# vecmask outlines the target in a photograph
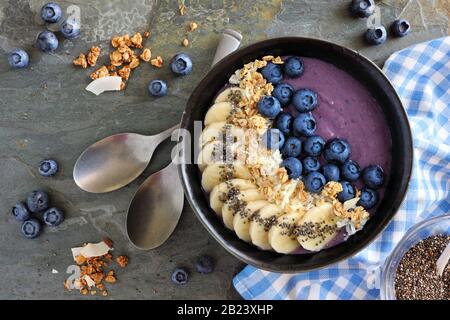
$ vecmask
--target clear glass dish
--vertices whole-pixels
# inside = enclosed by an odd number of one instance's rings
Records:
[[[434,235],[442,234],[446,235],[450,235],[450,214],[440,216],[425,220],[413,226],[403,237],[397,245],[391,255],[387,258],[382,270],[381,279],[380,294],[382,300],[396,300],[394,282],[398,265],[405,253],[414,245],[419,241]]]

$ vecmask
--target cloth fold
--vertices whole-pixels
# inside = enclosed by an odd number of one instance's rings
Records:
[[[244,299],[379,299],[379,277],[382,265],[406,231],[413,225],[421,220],[450,212],[450,37],[444,37],[408,47],[391,55],[385,63],[383,70],[396,89],[406,109],[412,130],[414,146],[414,154],[413,173],[409,189],[404,202],[399,211],[385,230],[371,245],[354,257],[321,270],[292,275],[266,272],[247,265],[233,280],[234,286]]]

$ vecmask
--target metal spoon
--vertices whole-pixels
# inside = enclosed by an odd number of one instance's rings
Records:
[[[178,175],[178,170],[173,162],[161,171],[155,173],[145,180],[136,193],[129,206],[126,225],[128,238],[136,248],[147,250],[155,248],[161,245],[168,239],[175,229],[182,212],[184,200],[184,195],[182,185]],[[222,35],[214,60],[215,63],[238,48],[242,37],[238,32],[231,30],[225,30]]]
[[[103,193],[112,191],[120,188],[128,184],[135,179],[144,171],[151,159],[154,151],[159,144],[171,135],[174,130],[179,127],[179,124],[173,127],[153,136],[147,136],[134,133],[123,133],[110,136],[99,141],[87,148],[79,157],[74,166],[73,175],[76,184],[83,190],[94,193]]]

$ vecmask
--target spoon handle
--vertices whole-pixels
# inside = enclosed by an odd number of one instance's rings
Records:
[[[179,122],[178,124],[157,134],[152,136],[151,137],[151,138],[156,140],[156,143],[159,143],[170,137],[174,130],[178,129],[180,126]]]

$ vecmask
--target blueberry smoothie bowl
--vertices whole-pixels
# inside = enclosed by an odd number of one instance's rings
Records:
[[[299,272],[323,267],[351,256],[366,246],[384,229],[399,207],[407,190],[412,168],[412,140],[407,118],[397,94],[380,69],[356,52],[325,41],[306,38],[278,38],[257,43],[232,54],[217,64],[196,88],[189,99],[181,127],[190,131],[191,140],[181,151],[180,175],[187,198],[199,219],[222,246],[242,261],[266,270],[285,272]],[[193,129],[199,124],[203,127],[200,134]]]

